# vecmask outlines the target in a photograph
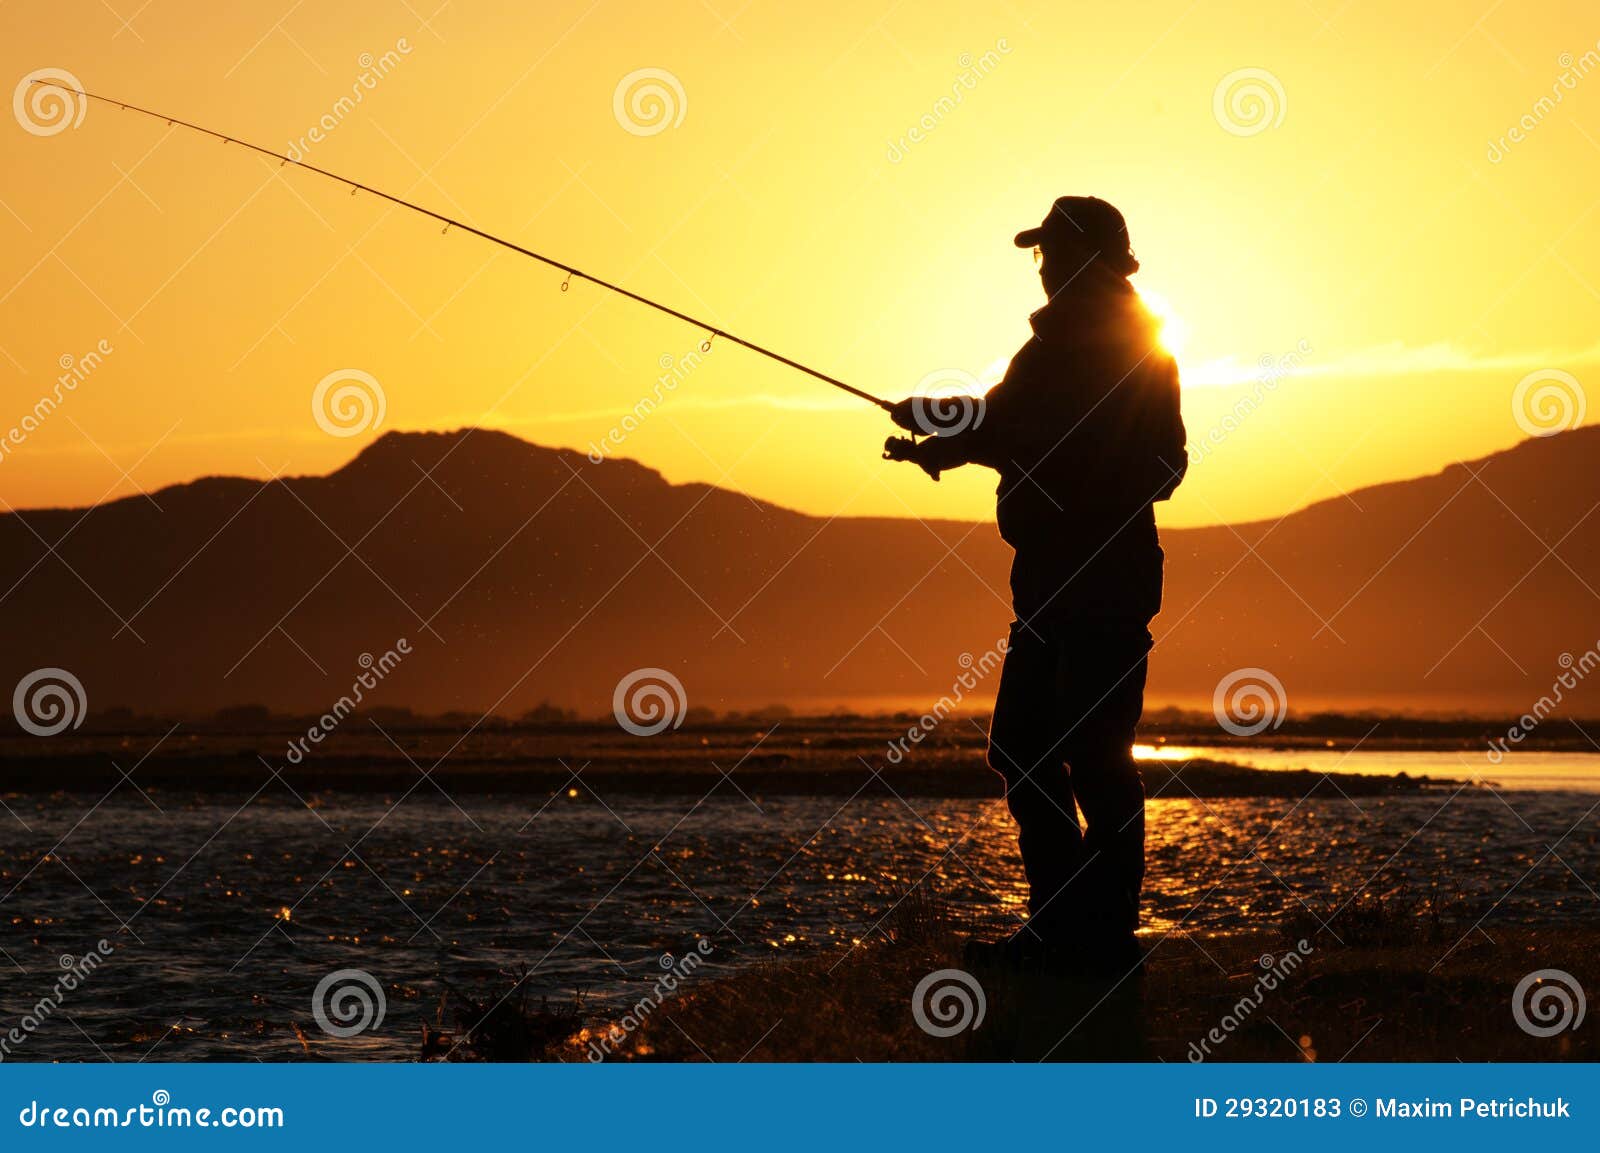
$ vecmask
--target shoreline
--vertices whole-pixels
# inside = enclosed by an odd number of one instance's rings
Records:
[[[651,745],[783,731],[849,741],[863,740],[884,748],[917,729],[935,745],[982,746],[990,710],[923,715],[910,712],[858,713],[802,713],[776,707],[744,713],[690,709],[663,730],[634,738],[612,717],[586,718],[554,709],[519,719],[461,713],[426,716],[398,708],[346,713],[328,740],[346,744],[352,729],[406,743],[456,739],[626,745],[642,750]],[[1487,752],[1518,718],[1431,718],[1400,715],[1324,713],[1289,720],[1257,734],[1241,735],[1222,729],[1213,718],[1169,709],[1147,710],[1137,729],[1140,744],[1268,752],[1369,750],[1384,751]],[[245,717],[230,717],[231,709],[207,716],[144,716],[111,709],[112,716],[90,717],[81,728],[44,738],[33,738],[9,723],[0,726],[0,758],[67,746],[153,743],[175,734],[221,747],[258,746],[267,750],[285,750],[319,724],[318,716],[279,714],[249,708]],[[1600,728],[1600,718],[1552,718],[1530,733],[1515,751],[1600,753],[1600,747],[1585,731]]]
[[[268,792],[394,794],[413,789],[425,775],[449,793],[541,797],[572,788],[600,795],[705,796],[718,788],[769,795],[848,796],[855,794],[961,798],[998,798],[1002,782],[985,764],[987,728],[979,716],[951,715],[908,744],[906,717],[681,717],[679,727],[633,733],[616,723],[563,720],[422,723],[420,718],[377,712],[349,715],[313,744],[284,718],[255,717],[252,723],[199,725],[173,722],[157,731],[130,724],[111,731],[75,730],[48,737],[0,736],[0,794],[106,794],[129,774],[138,787],[181,796]],[[1417,767],[1341,761],[1342,749],[1452,752],[1466,736],[1424,742],[1393,732],[1386,742],[1366,727],[1350,740],[1277,731],[1252,740],[1209,731],[1175,730],[1157,721],[1140,727],[1141,767],[1150,796],[1206,798],[1411,795],[1461,787],[1467,778],[1501,782],[1497,774],[1477,775],[1469,765]],[[1271,765],[1246,763],[1255,755],[1271,756]]]
[[[725,785],[759,795],[997,798],[1003,794],[1001,778],[989,769],[978,752],[878,766],[851,758],[795,758],[779,754],[723,774],[717,762],[689,763],[683,756],[670,763],[608,761],[585,757],[581,751],[570,757],[450,759],[428,776],[448,792],[469,795],[548,796],[571,788],[601,796],[703,796]],[[375,795],[404,792],[418,784],[428,763],[419,758],[352,756],[309,759],[297,766],[272,765],[250,750],[227,755],[202,753],[148,757],[130,772],[140,788],[159,794],[229,795],[249,793],[280,780],[295,792]],[[1308,769],[1264,769],[1209,759],[1140,762],[1146,790],[1151,796],[1218,798],[1370,797],[1452,791],[1468,784],[1464,779],[1361,773],[1323,773]],[[124,778],[109,753],[81,753],[31,758],[0,756],[0,796],[107,793]]]

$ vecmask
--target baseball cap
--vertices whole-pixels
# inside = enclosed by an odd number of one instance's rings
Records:
[[[1126,270],[1125,274],[1137,269],[1137,261],[1133,260],[1125,219],[1119,210],[1106,201],[1096,197],[1064,196],[1056,199],[1041,224],[1018,233],[1013,240],[1018,248],[1047,247],[1065,242],[1075,247],[1099,253],[1102,260]]]

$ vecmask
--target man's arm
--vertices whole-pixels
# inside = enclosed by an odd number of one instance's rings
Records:
[[[915,462],[937,481],[939,472],[974,463],[999,470],[1007,463],[1006,445],[1016,439],[1017,431],[1011,427],[1019,398],[1014,362],[1005,377],[982,398],[931,398],[936,404],[942,399],[945,404],[959,406],[954,415],[955,422],[964,426],[958,431],[936,433],[930,425],[929,398],[911,397],[897,404],[891,411],[891,419],[902,428],[925,437],[914,444],[907,440],[892,441],[900,448],[892,450],[886,445],[886,458]]]
[[[908,438],[889,438],[884,445],[884,458],[899,461],[909,461],[918,465],[936,482],[942,472],[969,463],[980,463],[968,455],[973,446],[966,433],[942,437],[929,437],[916,442]]]

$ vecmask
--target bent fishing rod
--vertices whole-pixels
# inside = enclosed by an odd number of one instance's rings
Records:
[[[566,291],[573,277],[586,281],[675,318],[710,334],[700,347],[709,352],[710,340],[720,338],[794,369],[888,411],[894,411],[894,404],[763,346],[610,281],[409,200],[399,197],[317,166],[203,126],[116,99],[47,80],[35,79],[35,83],[115,106],[200,133],[228,144],[237,144],[243,148],[317,174],[351,188],[352,196],[359,190],[443,223],[445,233],[453,227],[566,273],[568,278],[561,288]]]

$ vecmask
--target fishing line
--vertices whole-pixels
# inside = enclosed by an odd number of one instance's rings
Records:
[[[707,334],[699,347],[708,352],[714,339],[724,339],[844,391],[888,411],[895,407],[889,402],[777,352],[612,282],[416,203],[308,163],[200,125],[108,97],[39,78],[32,82],[115,106],[200,133],[228,144],[235,144],[252,151],[317,174],[349,187],[353,197],[359,190],[443,223],[442,235],[456,228],[566,273],[561,292],[568,292],[574,278],[582,279],[689,324]]]

